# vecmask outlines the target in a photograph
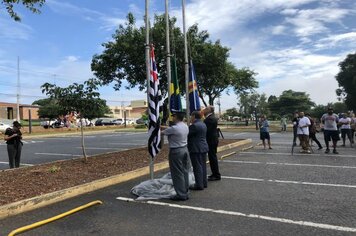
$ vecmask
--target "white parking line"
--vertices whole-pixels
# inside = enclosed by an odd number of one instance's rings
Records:
[[[233,136],[245,135],[247,133],[236,133],[238,134],[234,134]]]
[[[294,156],[321,156],[326,157],[330,156],[337,157],[352,157],[356,158],[356,156],[354,155],[350,155],[332,154],[325,154],[325,155],[313,153],[311,154],[306,154],[295,152],[294,151]],[[238,154],[246,154],[263,155],[278,155],[291,156],[291,153],[288,152],[288,153],[269,152],[241,152]]]
[[[56,156],[76,156],[81,157],[82,155],[67,154],[55,153],[35,153],[35,155],[41,155]]]
[[[98,147],[87,147],[84,149],[91,150],[117,150],[117,148],[112,148]],[[75,147],[78,149],[82,149],[82,147]]]
[[[322,186],[333,187],[352,188],[356,188],[356,185],[352,185],[336,184],[320,183],[306,182],[296,181],[278,180],[265,179],[249,178],[238,177],[226,176],[222,176],[222,178],[227,179],[241,180],[252,181],[266,182],[279,183],[293,184],[304,185]]]
[[[107,143],[110,145],[129,145],[142,146],[146,144],[141,143],[124,143],[118,142],[116,143]]]
[[[225,160],[221,161],[224,162],[232,163],[249,164],[254,164],[273,165],[277,165],[292,166],[296,166],[311,167],[315,167],[330,168],[334,168],[351,169],[356,169],[356,166],[339,166],[327,165],[309,164],[290,163],[286,163],[268,162],[261,162],[245,161],[241,161]]]
[[[265,220],[277,222],[297,225],[317,228],[331,230],[347,232],[356,232],[356,228],[346,227],[327,224],[317,223],[306,221],[298,221],[287,219],[267,216],[252,214],[248,214],[239,212],[222,210],[218,210],[210,208],[197,207],[185,205],[181,205],[162,202],[156,201],[136,201],[131,198],[120,197],[115,198],[120,201],[129,202],[133,202],[143,204],[148,204],[152,205],[165,206],[175,208],[185,209],[203,212],[209,212],[219,214],[235,216]]]
[[[20,163],[20,166],[33,166],[35,165],[31,164]],[[0,162],[0,164],[7,164],[7,165],[10,163],[6,162]]]

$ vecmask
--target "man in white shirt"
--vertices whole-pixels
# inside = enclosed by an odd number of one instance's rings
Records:
[[[337,142],[339,139],[339,134],[337,128],[337,124],[339,120],[338,116],[333,112],[333,108],[329,107],[328,112],[324,114],[321,118],[321,121],[323,125],[324,133],[324,138],[327,149],[326,149],[325,153],[329,153],[330,152],[329,145],[329,141],[332,140],[333,144],[333,152],[334,154],[338,154],[337,149],[336,151]]]
[[[308,117],[304,116],[304,112],[300,112],[299,115],[299,119],[297,133],[301,143],[302,148],[301,153],[311,153],[309,149],[309,127],[311,124],[311,123]]]
[[[351,118],[347,117],[347,115],[348,114],[344,113],[342,118],[340,119],[339,120],[339,125],[341,125],[340,129],[341,131],[341,135],[343,143],[342,146],[345,147],[346,136],[346,134],[350,142],[351,148],[352,146],[351,128]]]

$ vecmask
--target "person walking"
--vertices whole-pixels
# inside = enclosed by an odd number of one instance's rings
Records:
[[[191,115],[191,125],[189,126],[188,143],[188,148],[191,162],[193,167],[193,171],[195,179],[195,185],[189,189],[196,190],[202,190],[207,187],[207,179],[206,160],[206,156],[209,149],[206,139],[207,128],[205,124],[201,120],[202,115],[201,115],[200,111],[193,111]]]
[[[329,141],[332,140],[333,146],[333,152],[334,154],[338,154],[337,149],[336,151],[337,141],[340,139],[338,131],[337,124],[339,120],[338,116],[333,112],[333,108],[329,107],[326,113],[321,117],[321,121],[323,125],[324,133],[324,139],[326,146],[325,154],[330,152],[329,143]]]
[[[302,147],[301,152],[302,153],[309,153],[310,155],[311,151],[309,149],[309,127],[311,124],[311,123],[308,117],[304,116],[304,112],[299,112],[299,117],[297,133]]]
[[[268,145],[270,150],[271,148],[272,150],[271,144],[269,130],[269,124],[268,120],[267,120],[265,115],[262,115],[260,118],[259,124],[260,132],[260,138],[262,141],[265,150],[266,148],[266,144],[265,140],[267,139]]]
[[[189,191],[189,153],[187,147],[187,139],[189,131],[188,127],[183,121],[185,113],[181,112],[174,112],[173,115],[173,126],[167,127],[161,126],[162,134],[168,137],[169,147],[169,165],[174,188],[177,194],[169,199],[176,201],[184,201],[189,199],[188,193]]]
[[[345,147],[346,136],[347,136],[350,142],[350,146],[352,147],[351,127],[351,118],[346,115],[348,114],[344,113],[342,117],[342,118],[339,119],[339,123],[340,127],[341,135],[343,143],[342,146]]]
[[[297,134],[298,126],[299,116],[297,110],[294,114],[293,121],[292,119],[293,129],[293,146],[297,146],[296,142],[297,138]]]
[[[310,121],[311,125],[309,127],[309,139],[315,142],[318,146],[318,150],[321,150],[323,148],[316,136],[317,131],[316,124],[313,118],[308,114],[306,114],[306,116]]]
[[[7,149],[10,169],[14,168],[18,168],[20,167],[20,163],[22,147],[23,144],[21,140],[22,140],[21,125],[18,121],[14,121],[13,124],[13,128],[7,128],[5,132],[4,140],[6,141],[7,145]]]
[[[219,171],[219,168],[217,156],[217,149],[219,141],[219,136],[217,127],[218,123],[218,121],[214,114],[214,108],[213,106],[209,106],[203,110],[204,115],[205,117],[204,122],[207,127],[207,131],[206,138],[208,145],[209,149],[208,154],[209,162],[212,174],[208,177],[208,180],[211,181],[221,180],[221,175]]]

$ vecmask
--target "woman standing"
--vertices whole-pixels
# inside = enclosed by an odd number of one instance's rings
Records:
[[[13,121],[13,126],[12,130],[11,128],[6,129],[5,134],[4,140],[6,141],[10,168],[18,168],[20,167],[20,163],[21,153],[23,143],[21,142],[22,136],[22,134],[20,130],[21,128],[21,124],[17,121]]]

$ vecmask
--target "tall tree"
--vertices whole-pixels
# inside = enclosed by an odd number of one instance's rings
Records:
[[[279,96],[277,100],[273,101],[269,104],[270,111],[275,114],[277,114],[281,116],[284,115],[290,115],[294,113],[296,111],[303,111],[305,112],[310,111],[311,107],[315,105],[311,100],[309,97],[309,95],[304,92],[298,92],[291,90],[285,90],[287,91],[283,91],[281,95]]]
[[[100,93],[97,92],[97,84],[92,78],[83,84],[79,84],[75,83],[63,88],[50,83],[46,83],[41,86],[42,90],[42,93],[44,93],[52,99],[56,100],[59,107],[63,111],[67,114],[73,112],[77,113],[81,123],[81,139],[83,155],[87,162],[87,157],[85,149],[83,127],[82,118],[86,118],[91,119],[103,116],[111,110],[106,106],[106,101],[100,98]]]
[[[254,115],[255,111],[260,114],[263,114],[268,115],[268,108],[267,97],[265,93],[260,94],[256,92],[252,92],[254,93],[246,94],[241,94],[239,97],[240,112],[244,114],[245,117],[251,117],[251,115]]]
[[[123,80],[127,80],[129,89],[137,86],[141,91],[146,88],[144,51],[145,35],[145,29],[142,27],[138,28],[135,23],[135,17],[129,12],[125,25],[120,25],[118,29],[113,36],[114,40],[103,44],[104,50],[100,55],[94,55],[91,66],[95,76],[102,84],[106,85],[114,82],[114,90],[120,90]],[[213,104],[215,99],[219,97],[224,90],[231,87],[237,92],[259,86],[257,82],[254,78],[255,73],[247,68],[240,70],[236,69],[234,65],[228,62],[228,48],[222,46],[219,41],[214,43],[210,41],[207,31],[199,31],[198,26],[193,24],[188,30],[188,36],[189,46],[196,72],[198,85],[200,91],[201,97],[207,96],[209,100],[209,104]],[[155,46],[156,61],[159,73],[162,92],[164,96],[167,91],[166,59],[165,40],[165,20],[164,15],[156,15],[150,32],[152,40]],[[183,50],[178,50],[183,48],[183,36],[180,28],[175,26],[176,18],[170,18],[172,54],[176,54],[178,74],[182,94],[185,90],[184,81],[184,63]]]
[[[341,97],[345,97],[345,102],[347,106],[350,110],[352,110],[356,111],[356,57],[356,53],[352,54],[349,54],[343,61],[339,63],[340,70],[338,74],[336,75],[336,79],[338,82],[340,88],[336,90],[337,95]]]
[[[5,6],[6,9],[11,18],[12,18],[16,21],[21,21],[21,19],[19,15],[14,11],[14,7],[15,6],[13,5],[23,3],[21,4],[34,13],[40,13],[39,7],[40,8],[44,4],[46,0],[1,0],[1,5]]]

